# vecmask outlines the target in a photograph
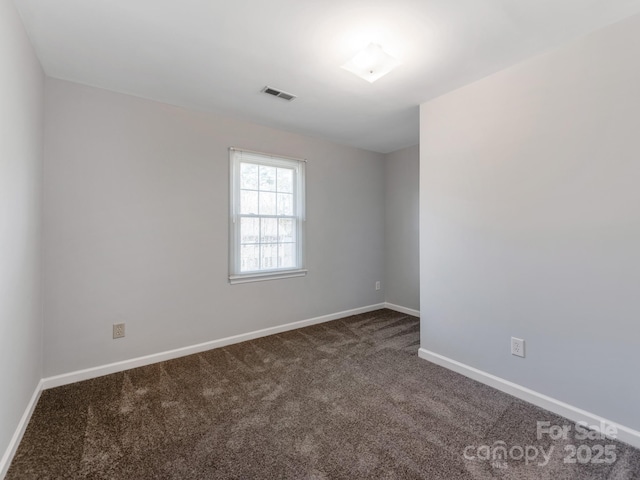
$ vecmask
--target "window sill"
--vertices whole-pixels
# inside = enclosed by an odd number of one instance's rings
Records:
[[[230,284],[238,284],[255,282],[264,281],[287,278],[292,278],[306,276],[308,270],[304,269],[292,270],[276,272],[270,272],[236,275],[229,276],[229,280]]]

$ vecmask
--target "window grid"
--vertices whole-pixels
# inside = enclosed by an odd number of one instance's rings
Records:
[[[243,176],[245,171],[255,171],[257,166],[257,179],[251,179],[257,188],[241,187],[240,211],[245,211],[242,192],[257,192],[257,215],[240,214],[240,229],[241,241],[240,268],[241,272],[261,271],[282,268],[292,267],[294,263],[289,247],[289,259],[283,258],[286,253],[284,245],[295,245],[295,241],[287,242],[281,241],[281,234],[280,230],[282,226],[279,220],[284,217],[292,219],[291,215],[278,215],[281,195],[286,195],[291,197],[290,211],[294,209],[293,186],[294,173],[292,169],[288,169],[262,165],[249,162],[240,162],[241,186],[246,180]],[[258,218],[258,234],[253,236],[258,241],[250,242],[243,242],[244,237],[242,218]],[[262,194],[274,195],[274,208],[276,215],[266,215],[262,212],[264,204]],[[275,235],[267,236],[264,230],[265,225],[264,218],[277,220],[275,224]],[[257,247],[252,258],[245,258],[243,246],[252,246]],[[285,186],[281,189],[279,184],[281,177],[289,176],[291,180],[289,187]],[[275,250],[270,252],[269,248]],[[255,262],[257,253],[257,262]]]

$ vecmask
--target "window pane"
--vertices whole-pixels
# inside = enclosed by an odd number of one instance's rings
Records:
[[[259,262],[259,245],[242,245],[241,248],[241,263],[240,268],[241,272],[253,271],[257,271],[260,267]]]
[[[259,166],[254,164],[241,163],[240,168],[240,181],[242,189],[247,189],[258,190],[258,174]]]
[[[260,190],[271,191],[276,191],[276,176],[277,176],[275,167],[261,166],[259,168],[259,184]]]
[[[274,218],[264,218],[260,220],[261,222],[261,238],[260,243],[276,243],[277,239],[278,231],[277,233],[278,225],[278,219]]]
[[[276,215],[276,193],[266,192],[261,191],[259,194],[260,205],[259,206],[259,211],[260,215]]]
[[[277,193],[277,214],[282,215],[293,216],[293,195],[285,193]]]
[[[257,218],[241,218],[241,244],[255,244],[260,243],[260,220]]]
[[[293,193],[293,169],[277,168],[277,191],[280,192]]]
[[[295,240],[294,219],[278,219],[278,242],[294,242]]]
[[[258,214],[258,192],[252,191],[241,190],[240,209],[240,214]]]
[[[261,270],[269,269],[273,269],[277,268],[278,263],[277,254],[277,244],[268,244],[260,246],[261,264]]]
[[[278,268],[292,268],[296,266],[295,249],[295,244],[291,243],[286,244],[279,244],[278,261]]]

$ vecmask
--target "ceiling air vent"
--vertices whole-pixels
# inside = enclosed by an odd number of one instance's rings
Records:
[[[262,89],[262,92],[279,98],[283,99],[287,101],[291,101],[295,99],[296,97],[295,95],[278,90],[268,86],[267,86]]]

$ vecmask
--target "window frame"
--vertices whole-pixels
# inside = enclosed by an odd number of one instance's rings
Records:
[[[229,283],[237,284],[285,278],[301,277],[307,275],[305,249],[305,186],[306,160],[302,159],[231,147],[229,148],[230,182],[229,255]],[[296,218],[296,233],[295,250],[296,266],[292,268],[278,268],[266,270],[257,270],[241,273],[241,218],[266,218]],[[292,216],[274,215],[244,214],[240,213],[241,180],[240,175],[240,163],[247,163],[284,168],[294,169],[293,194],[294,211]]]

